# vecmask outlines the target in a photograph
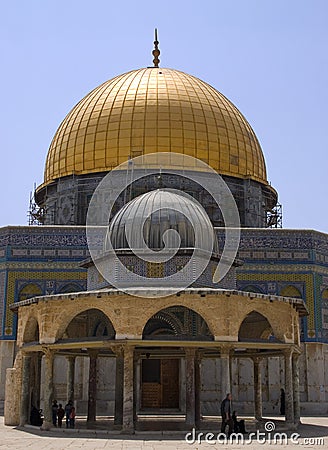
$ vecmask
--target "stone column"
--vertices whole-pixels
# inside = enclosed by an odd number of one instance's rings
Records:
[[[121,347],[113,351],[116,353],[116,365],[115,388],[115,404],[114,421],[114,425],[118,427],[122,427],[123,421],[123,384],[124,362],[124,355],[123,348]]]
[[[293,383],[293,395],[294,417],[294,422],[297,426],[300,422],[300,402],[299,381],[299,354],[295,352],[294,352],[292,356],[292,361]]]
[[[196,350],[193,348],[185,348],[185,352],[186,358],[185,356],[186,368],[186,423],[187,427],[195,427],[195,358]]]
[[[228,393],[231,393],[230,372],[230,346],[222,346],[220,350],[221,366],[221,382],[222,398],[225,398]]]
[[[36,367],[36,371],[35,390],[35,404],[34,406],[38,409],[40,409],[40,401],[41,381],[41,368],[42,358],[42,354],[43,353],[39,352],[36,355],[36,362],[35,360]]]
[[[201,401],[200,397],[201,389],[201,360],[202,358],[200,353],[199,350],[196,354],[195,361],[195,424],[197,429],[200,429],[201,423]]]
[[[141,386],[142,366],[142,360],[139,353],[135,359],[135,419],[137,419],[137,415],[140,410],[141,406]]]
[[[261,420],[262,418],[262,392],[261,371],[261,362],[260,358],[253,358],[254,381],[254,413],[256,420]]]
[[[97,386],[97,360],[98,350],[89,350],[89,372],[88,395],[88,400],[87,423],[91,424],[96,422],[96,408]]]
[[[285,365],[285,414],[286,422],[290,423],[294,423],[294,416],[293,393],[293,385],[292,362],[292,349],[288,349],[284,351]]]
[[[42,349],[44,356],[45,365],[44,384],[44,410],[43,408],[44,419],[42,427],[43,429],[48,430],[52,427],[52,412],[53,390],[53,371],[54,355],[54,351],[46,347]]]
[[[134,347],[126,345],[124,349],[123,370],[124,370],[123,377],[123,422],[122,431],[126,433],[134,433],[134,388],[134,375],[133,371],[134,367]]]
[[[67,390],[66,399],[67,401],[71,400],[73,403],[75,394],[74,390],[75,374],[75,365],[76,357],[74,356],[68,356],[66,357],[67,365]]]
[[[24,354],[22,360],[22,374],[21,393],[20,416],[19,426],[23,426],[29,422],[30,402],[30,374],[31,360],[31,356]]]

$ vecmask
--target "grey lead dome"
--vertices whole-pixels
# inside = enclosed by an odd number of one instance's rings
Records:
[[[148,249],[155,250],[176,247],[187,249],[197,248],[207,250],[212,242],[211,248],[216,254],[218,250],[217,239],[211,222],[204,208],[190,196],[184,193],[170,189],[158,189],[146,193],[135,198],[128,203],[115,215],[110,224],[108,235],[112,249],[144,248],[145,244]],[[129,245],[127,236],[130,236],[133,246]],[[143,236],[144,242],[137,237]],[[180,244],[176,239],[179,234]],[[141,225],[143,233],[139,233]]]

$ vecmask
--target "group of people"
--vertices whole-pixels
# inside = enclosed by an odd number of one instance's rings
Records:
[[[232,411],[232,396],[229,392],[224,399],[221,404],[221,417],[222,415],[221,432],[226,434],[226,429],[228,426],[228,431],[227,436],[229,437],[233,433],[239,433],[246,434],[247,432],[245,429],[245,420],[238,420],[236,411]]]
[[[236,411],[232,411],[232,397],[229,392],[224,399],[221,404],[221,413],[222,419],[221,432],[224,433],[226,432],[226,428],[228,427],[228,436],[232,435],[232,432],[236,433],[240,433],[244,434],[247,433],[245,429],[245,420],[238,420],[236,413]],[[285,390],[281,387],[280,394],[280,414],[285,416]]]
[[[54,400],[52,404],[52,422],[55,427],[57,427],[57,425],[60,429],[62,426],[63,419],[65,416],[66,420],[66,428],[75,428],[75,417],[76,415],[75,410],[75,406],[74,408],[73,403],[70,399],[68,402],[65,406],[65,408],[63,408],[61,403],[57,405],[57,400]]]

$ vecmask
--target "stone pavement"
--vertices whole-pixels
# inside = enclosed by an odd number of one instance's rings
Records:
[[[257,442],[255,438],[244,443],[233,443],[215,442],[214,438],[207,444],[203,440],[199,443],[187,443],[183,432],[150,433],[141,433],[131,436],[123,436],[118,433],[108,433],[104,430],[98,431],[55,429],[46,432],[34,427],[29,426],[24,428],[3,426],[3,417],[0,417],[0,450],[10,449],[17,450],[23,449],[38,450],[70,450],[74,449],[93,450],[104,449],[121,450],[154,450],[158,449],[173,450],[182,450],[191,449],[195,450],[224,449],[239,450],[244,447],[254,450],[265,449],[269,447],[273,449],[286,449],[290,448],[301,449],[328,449],[328,417],[302,417],[302,424],[297,431],[300,436],[298,441],[294,435],[294,443],[289,439],[287,443],[283,439],[282,444],[273,442],[274,433],[271,431],[271,442],[268,441],[270,435],[266,435],[266,443],[260,435],[261,442]],[[294,432],[288,432],[288,437]]]

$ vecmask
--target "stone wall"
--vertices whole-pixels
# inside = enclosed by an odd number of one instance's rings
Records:
[[[298,314],[288,301],[278,297],[272,297],[254,294],[240,293],[236,291],[199,291],[191,289],[177,295],[152,299],[127,295],[114,290],[75,294],[69,294],[36,298],[37,303],[32,303],[27,306],[20,306],[18,314],[18,334],[17,343],[19,347],[23,344],[25,334],[33,319],[37,321],[40,334],[40,343],[53,343],[62,337],[71,320],[81,312],[94,308],[103,312],[110,320],[116,332],[116,339],[129,338],[140,339],[147,321],[157,312],[171,306],[184,306],[197,312],[206,322],[215,340],[232,341],[238,341],[238,334],[240,326],[244,319],[250,312],[255,311],[263,315],[269,322],[277,339],[283,342],[298,344]]]
[[[13,367],[14,357],[14,353],[16,342],[17,341],[11,340],[0,341],[0,412],[3,408],[3,401],[5,397],[5,392],[6,372],[7,368]]]

